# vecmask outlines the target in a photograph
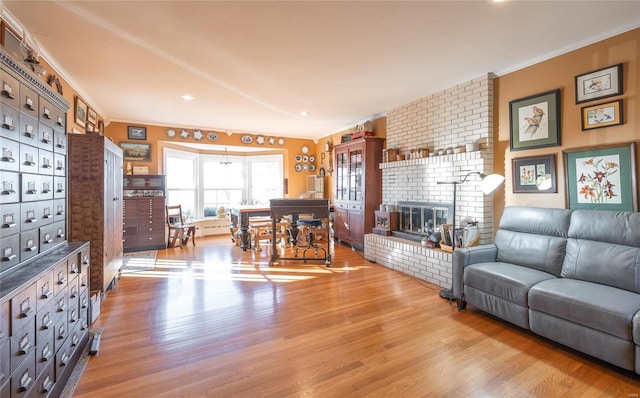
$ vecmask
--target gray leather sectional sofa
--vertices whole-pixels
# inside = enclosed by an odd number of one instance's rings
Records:
[[[477,308],[552,340],[640,375],[640,213],[606,211],[557,209],[526,207],[506,207],[494,243],[453,251],[453,293],[463,309],[467,302]]]

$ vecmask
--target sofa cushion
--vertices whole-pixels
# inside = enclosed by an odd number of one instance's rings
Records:
[[[505,208],[500,223],[500,228],[496,235],[495,244],[498,250],[497,259],[502,262],[511,263],[550,273],[559,277],[561,270],[566,248],[566,240],[568,233],[572,210],[524,207],[513,206]]]
[[[549,279],[556,279],[553,275],[530,268],[502,262],[486,262],[469,265],[464,269],[464,284],[466,285],[517,304],[524,307],[528,307],[528,292],[531,287],[540,282]]]
[[[572,215],[566,252],[561,277],[578,279],[606,285],[640,293],[640,213],[604,211],[594,211],[576,210]]]
[[[634,316],[640,309],[640,295],[621,289],[604,285],[572,279],[559,278],[542,281],[531,288],[529,292],[529,308],[541,312],[618,337],[625,340],[632,341],[632,320]]]

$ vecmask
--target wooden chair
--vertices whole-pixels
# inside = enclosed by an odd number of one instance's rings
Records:
[[[260,242],[264,240],[269,242],[273,239],[272,226],[272,220],[258,220],[251,223],[250,225],[253,235],[254,246],[257,251],[262,251]],[[276,223],[276,231],[275,238],[280,240],[281,243],[285,248],[289,240],[289,229],[290,225],[287,220],[282,220]]]
[[[165,206],[168,229],[168,236],[167,247],[180,247],[180,248],[188,243],[190,238],[194,247],[195,245],[195,225],[184,223],[181,205],[175,205],[173,206]]]

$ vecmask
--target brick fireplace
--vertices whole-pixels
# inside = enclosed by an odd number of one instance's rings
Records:
[[[487,174],[493,173],[493,75],[484,76],[393,109],[387,113],[387,148],[397,148],[403,153],[415,148],[428,148],[432,151],[463,146],[469,143],[477,144],[480,150],[422,158],[381,163],[383,203],[396,205],[400,202],[418,202],[451,204],[453,200],[453,185],[438,185],[438,181],[459,181],[468,171],[477,171]],[[382,236],[368,233],[365,237],[365,258],[380,264],[447,288],[451,288],[451,254],[440,250],[423,247],[420,243],[395,236]],[[456,224],[466,217],[479,222],[480,244],[492,242],[493,238],[493,201],[491,196],[484,196],[480,190],[480,178],[473,176],[463,184],[457,186]]]

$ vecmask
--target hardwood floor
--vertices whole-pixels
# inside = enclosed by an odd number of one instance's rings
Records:
[[[196,245],[159,251],[155,270],[124,274],[102,304],[101,314],[93,326],[104,328],[98,355],[91,358],[73,397],[81,398],[132,397],[421,397],[540,397],[561,396],[584,397],[637,397],[640,392],[640,378],[560,346],[470,308],[461,312],[438,296],[438,287],[367,261],[348,247],[337,244],[332,268],[325,268],[321,262],[283,262],[276,267],[268,267],[269,250],[243,252],[226,237],[196,239]]]

